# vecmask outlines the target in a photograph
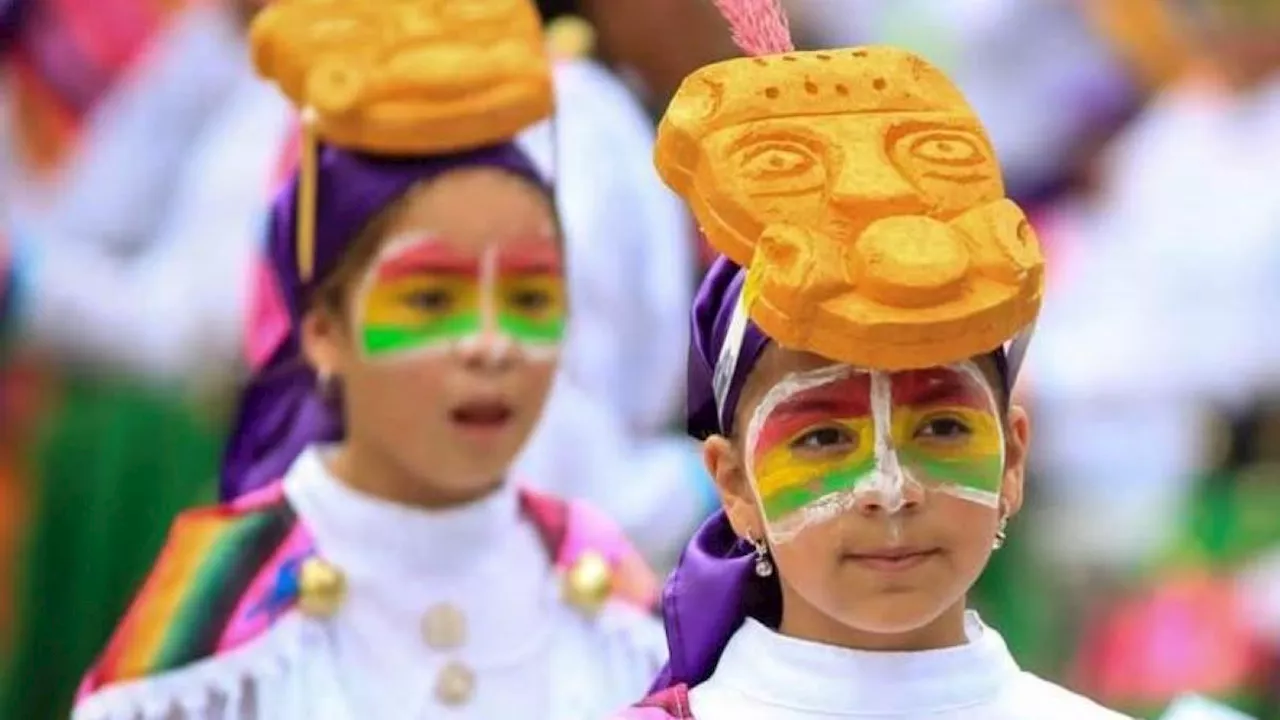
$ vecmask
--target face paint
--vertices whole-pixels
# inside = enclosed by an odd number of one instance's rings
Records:
[[[490,338],[495,348],[509,342],[538,358],[556,354],[563,334],[566,302],[558,249],[550,239],[486,248],[478,255],[467,255],[443,239],[428,237],[389,242],[372,264],[363,284],[355,320],[362,354],[371,360],[392,360],[425,353],[448,352],[464,344]]]
[[[852,508],[857,499],[873,492],[886,512],[893,513],[901,507],[905,483],[996,507],[1004,465],[1003,428],[993,392],[977,367],[968,363],[959,366],[893,373],[861,370],[840,365],[788,376],[765,395],[749,423],[746,438],[748,472],[774,541],[784,541],[805,527]]]
[[[503,249],[498,261],[497,324],[500,331],[518,344],[529,349],[556,348],[563,338],[567,308],[565,288],[558,248],[547,242],[531,242]]]
[[[358,323],[359,336],[364,354],[371,359],[389,358],[427,349],[442,349],[463,338],[480,333],[483,325],[479,279],[480,265],[478,259],[458,253],[446,243],[429,239],[412,239],[388,243],[372,265],[363,287]]]

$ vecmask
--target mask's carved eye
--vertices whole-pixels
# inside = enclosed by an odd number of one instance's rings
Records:
[[[909,152],[912,156],[925,161],[945,165],[962,167],[980,164],[987,161],[986,154],[978,144],[964,134],[947,132],[927,133],[910,141]]]
[[[738,150],[734,157],[737,173],[744,181],[746,191],[753,195],[785,195],[809,193],[826,185],[826,169],[820,157],[804,144],[785,140],[768,140],[749,145]]]

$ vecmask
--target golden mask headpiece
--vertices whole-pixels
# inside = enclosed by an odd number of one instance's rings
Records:
[[[742,301],[751,320],[779,344],[863,367],[892,370],[942,365],[996,349],[1028,327],[1038,314],[1043,287],[1043,259],[1035,232],[1018,206],[1006,198],[1000,170],[985,130],[957,88],[939,70],[912,53],[889,46],[807,52],[792,52],[785,20],[771,0],[717,0],[742,48],[755,55],[705,66],[686,77],[661,122],[654,158],[661,177],[689,204],[710,244],[748,271]]]
[[[275,0],[256,16],[250,34],[254,64],[260,74],[270,79],[302,110],[304,136],[300,168],[297,234],[298,264],[305,279],[313,272],[317,142],[372,155],[418,157],[461,152],[504,142],[553,115],[553,93],[550,60],[537,8],[532,0]]]

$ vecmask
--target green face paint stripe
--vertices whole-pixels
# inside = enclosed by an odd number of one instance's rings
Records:
[[[971,459],[939,459],[917,452],[903,452],[901,458],[902,464],[923,474],[925,480],[934,484],[949,484],[989,492],[998,492],[1002,483],[1003,465],[1003,458],[999,456],[989,456]]]
[[[411,349],[425,345],[457,338],[479,332],[482,326],[480,316],[474,312],[445,318],[416,327],[379,325],[365,326],[362,332],[363,347],[368,354],[375,355]]]
[[[858,466],[830,473],[809,483],[785,488],[762,498],[766,519],[776,521],[828,495],[851,490],[870,476],[876,464],[873,457]]]
[[[542,321],[536,321],[506,313],[499,314],[498,325],[501,330],[517,340],[549,343],[559,341],[563,336],[565,323],[563,317],[558,317]]]

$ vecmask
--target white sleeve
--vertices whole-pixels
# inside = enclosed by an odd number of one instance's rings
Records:
[[[274,95],[253,96],[205,138],[182,177],[171,208],[141,257],[119,259],[98,243],[19,236],[19,293],[17,303],[20,331],[27,341],[51,350],[71,360],[106,364],[126,371],[169,379],[184,379],[209,370],[226,372],[240,361],[247,308],[251,259],[262,241],[272,172],[288,122],[287,106]]]
[[[226,8],[216,4],[199,4],[178,16],[140,60],[89,116],[80,148],[64,170],[51,207],[38,209],[38,217],[17,217],[18,221],[53,241],[62,238],[104,245],[116,252],[136,250],[152,238],[174,195],[175,181],[189,157],[192,144],[201,136],[237,81],[248,69],[243,34]]]

